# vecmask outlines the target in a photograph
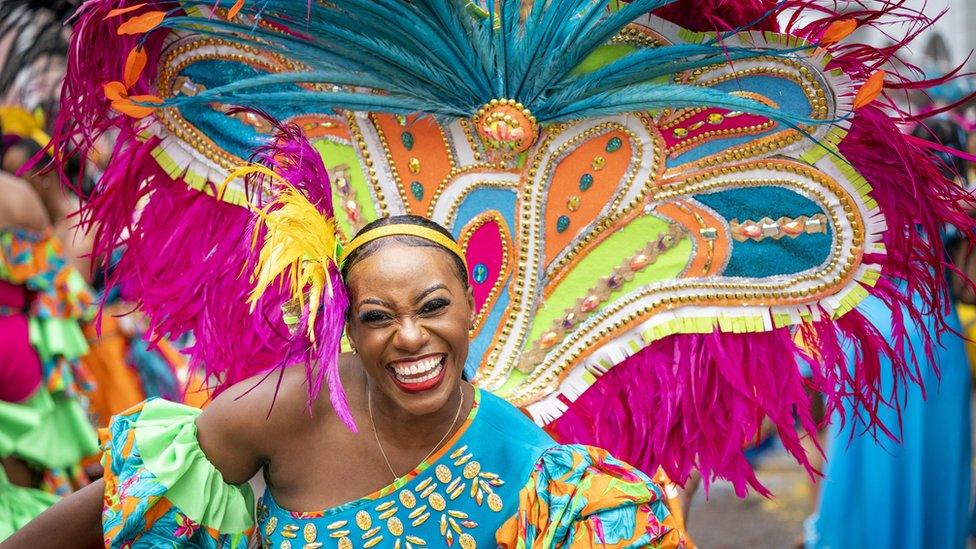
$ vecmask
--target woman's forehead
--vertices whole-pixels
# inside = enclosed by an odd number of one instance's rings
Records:
[[[459,285],[452,260],[448,253],[435,247],[427,246],[414,246],[394,242],[382,246],[354,264],[347,274],[346,283],[353,295],[366,294],[409,295],[423,292],[433,285],[442,284],[450,290]]]

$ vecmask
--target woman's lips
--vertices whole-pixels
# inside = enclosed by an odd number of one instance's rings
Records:
[[[387,369],[395,384],[402,390],[413,393],[421,392],[435,388],[443,381],[446,372],[445,363],[446,355],[440,354],[438,355],[431,355],[410,361],[399,361],[390,365]]]

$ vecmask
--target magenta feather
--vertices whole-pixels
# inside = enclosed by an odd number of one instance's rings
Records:
[[[339,357],[349,299],[347,291],[336,263],[326,265],[333,295],[324,294],[320,303],[308,303],[301,316],[299,325],[290,338],[286,350],[273,367],[283,368],[296,363],[304,363],[309,395],[308,406],[319,396],[324,382],[327,387],[333,408],[342,421],[352,430],[357,431],[340,381]],[[280,124],[263,114],[274,126],[273,136],[267,144],[257,149],[254,159],[271,168],[275,173],[301,192],[326,219],[334,219],[330,180],[320,154],[311,144],[296,124]],[[307,337],[310,307],[317,307],[321,311],[314,322],[315,342]],[[258,175],[248,180],[247,188],[262,189],[266,187],[263,177]],[[250,265],[256,264],[259,250],[255,248],[250,251]],[[282,277],[282,285],[288,278],[286,272]],[[265,197],[258,197],[259,205]]]

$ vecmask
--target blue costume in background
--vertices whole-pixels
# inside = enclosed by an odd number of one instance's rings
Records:
[[[901,435],[901,444],[881,437],[876,440],[851,418],[854,411],[848,406],[848,423],[841,428],[836,417],[831,427],[827,444],[827,460],[818,513],[809,520],[806,544],[808,548],[827,549],[858,548],[965,548],[970,499],[971,459],[970,424],[970,374],[962,339],[950,333],[944,334],[934,357],[942,379],[925,361],[920,330],[933,331],[933,323],[927,321],[924,326],[908,326],[910,341],[919,357],[926,395],[915,384],[908,384],[902,398],[901,433],[896,411],[891,409],[881,411],[881,418],[894,433]],[[871,299],[865,303],[865,314],[885,335],[890,335],[890,311],[879,300]],[[891,379],[888,361],[882,359],[885,390],[890,391]],[[960,325],[954,309],[946,320],[951,329],[960,331]]]

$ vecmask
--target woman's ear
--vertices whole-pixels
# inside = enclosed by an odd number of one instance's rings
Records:
[[[473,329],[477,316],[477,312],[475,308],[475,303],[473,294],[473,290],[470,286],[466,292],[466,299],[468,303],[470,311],[471,311],[469,320],[470,324],[469,329]]]
[[[356,347],[353,342],[353,338],[351,332],[352,332],[347,319],[346,327],[344,333],[344,338],[350,351],[354,354],[358,353]]]

